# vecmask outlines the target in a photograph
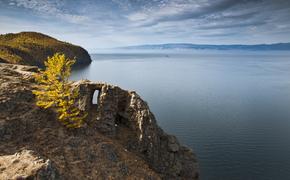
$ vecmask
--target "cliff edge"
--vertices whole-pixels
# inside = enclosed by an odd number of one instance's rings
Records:
[[[41,109],[35,105],[35,98],[32,92],[34,85],[33,73],[37,72],[38,67],[8,64],[0,63],[0,179],[191,179],[195,180],[199,179],[199,173],[197,159],[193,152],[179,143],[176,137],[165,133],[158,125],[146,102],[134,91],[127,91],[115,86],[104,83],[98,83],[87,81],[79,81],[74,83],[74,87],[80,89],[80,108],[88,113],[88,119],[84,127],[77,129],[67,129],[57,120],[54,111]],[[94,92],[98,92],[97,104],[92,103]]]
[[[0,35],[0,62],[26,65],[31,65],[40,67],[44,67],[44,62],[48,56],[51,56],[56,53],[64,53],[67,57],[71,59],[76,58],[75,66],[85,65],[90,64],[92,60],[91,60],[90,56],[86,50],[79,46],[74,45],[69,43],[60,41],[47,35],[35,32],[22,32],[20,33],[12,33]]]

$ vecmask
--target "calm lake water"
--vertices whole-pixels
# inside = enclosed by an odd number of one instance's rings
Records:
[[[72,80],[87,79],[98,81],[105,81],[119,86],[125,89],[136,90],[148,103],[160,126],[166,131],[177,136],[182,143],[192,148],[197,155],[200,163],[202,180],[285,180],[290,179],[290,52],[216,51],[195,51],[191,52],[152,53],[110,54],[92,54],[93,63],[88,67],[73,71]]]

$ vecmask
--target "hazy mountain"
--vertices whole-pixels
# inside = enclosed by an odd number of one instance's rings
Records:
[[[170,43],[166,44],[162,44],[144,45],[133,46],[121,47],[121,49],[130,49],[134,50],[135,49],[142,49],[146,50],[153,49],[203,49],[222,50],[290,50],[290,43],[285,43],[267,44],[247,45],[218,45],[200,44],[180,43]]]

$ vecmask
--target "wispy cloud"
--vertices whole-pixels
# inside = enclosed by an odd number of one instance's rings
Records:
[[[44,32],[49,32],[52,36],[61,37],[67,41],[75,42],[90,48],[96,46],[105,47],[147,43],[186,42],[210,44],[253,43],[262,43],[283,42],[290,41],[290,27],[290,0],[284,0],[176,0],[84,0],[80,1],[68,0],[2,0],[0,3],[0,25],[3,26],[4,18],[8,19],[11,23],[5,24],[5,28],[1,28],[0,32],[7,31],[17,31],[26,30],[33,26],[32,30],[38,30]],[[39,19],[39,24],[34,23]],[[10,25],[14,22],[14,26]]]
[[[69,12],[64,8],[62,8],[66,5],[60,0],[10,0],[9,5],[21,7],[33,10],[44,16],[54,16],[70,22],[73,23],[81,23],[88,20],[90,18],[89,17],[81,15],[75,14]]]
[[[147,8],[140,12],[135,12],[128,15],[128,19],[132,21],[143,21],[143,24],[150,26],[155,25],[159,23],[165,22],[180,21],[191,19],[205,18],[209,16],[216,15],[229,9],[232,8],[238,7],[239,5],[243,5],[256,2],[260,0],[251,0],[253,1],[246,0],[242,1],[230,0],[221,0],[213,1],[201,0],[195,1],[181,0],[173,0],[175,1],[170,1],[166,4],[162,3],[156,5],[155,7]]]

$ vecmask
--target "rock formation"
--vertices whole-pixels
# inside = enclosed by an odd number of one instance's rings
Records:
[[[6,180],[9,179],[58,179],[59,175],[57,171],[51,164],[50,160],[46,160],[42,159],[41,158],[34,155],[32,151],[24,150],[20,152],[13,155],[8,155],[0,156],[0,179]]]
[[[0,62],[4,62],[9,63],[27,65],[32,65],[40,67],[44,67],[44,62],[48,56],[52,56],[56,53],[64,53],[67,57],[71,58],[76,58],[75,66],[86,65],[91,63],[91,59],[90,56],[86,50],[79,46],[73,45],[69,43],[60,41],[56,39],[46,35],[40,33],[32,32],[22,32],[15,34],[11,33],[3,35],[0,35]]]
[[[79,107],[89,113],[85,126],[79,129],[67,129],[57,121],[53,110],[45,110],[35,106],[35,98],[31,91],[33,89],[34,81],[32,74],[37,71],[37,67],[6,64],[0,63],[0,178],[9,176],[10,171],[22,176],[37,179],[195,179],[199,179],[198,163],[195,156],[191,150],[180,145],[176,137],[166,134],[158,125],[146,102],[134,91],[127,91],[115,86],[104,83],[96,83],[88,81],[79,81],[74,83],[74,88],[79,88],[80,94]],[[99,92],[98,104],[91,103],[95,90]],[[10,178],[16,178],[11,174]],[[18,160],[24,164],[19,164]]]

